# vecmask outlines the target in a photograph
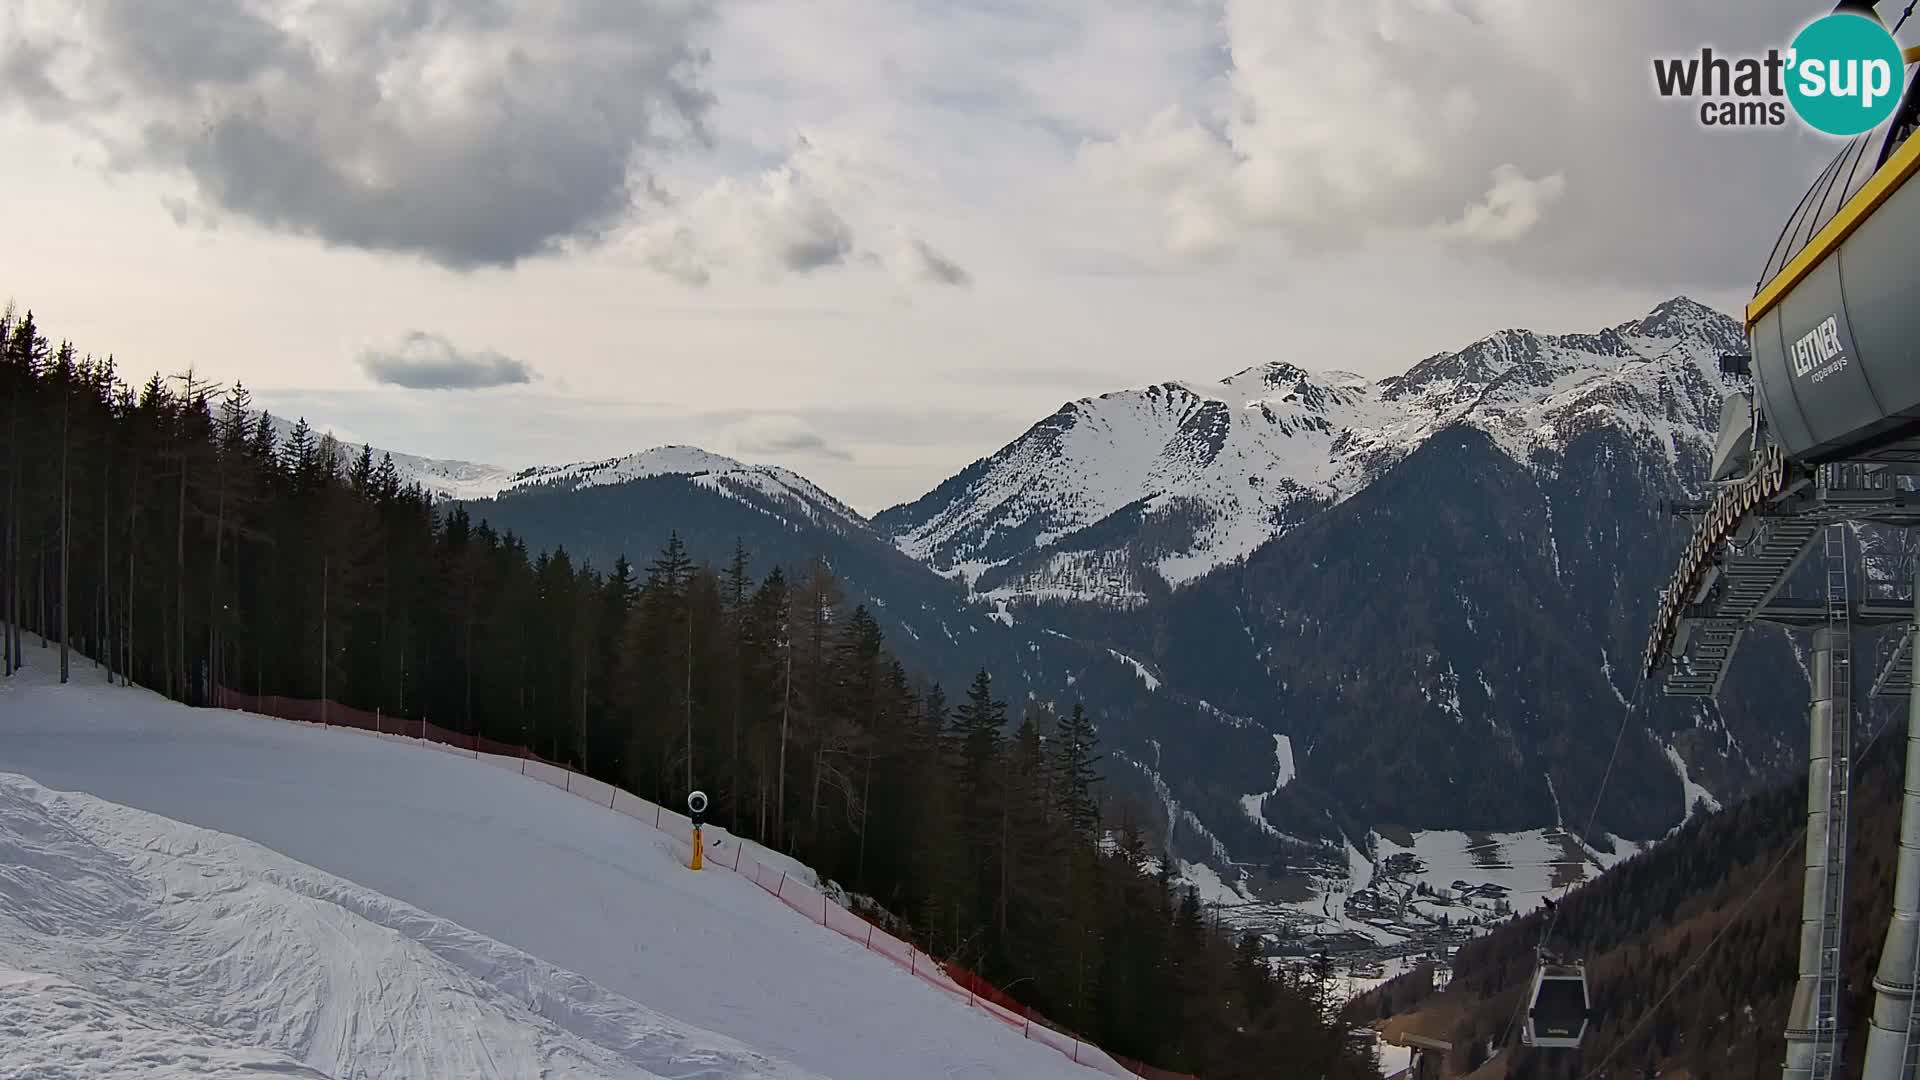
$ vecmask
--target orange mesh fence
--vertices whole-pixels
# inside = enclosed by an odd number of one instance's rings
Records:
[[[836,901],[816,885],[774,865],[780,858],[761,849],[766,860],[753,858],[751,844],[716,826],[708,826],[704,866],[739,874],[800,915],[884,957],[927,984],[1093,1070],[1106,1075],[1161,1080],[1199,1080],[1193,1076],[1155,1068],[1107,1053],[1033,1012],[1005,991],[965,968],[941,962]],[[520,746],[458,732],[421,720],[406,720],[317,700],[247,695],[217,687],[215,703],[224,708],[296,721],[348,728],[386,737],[412,739],[523,774],[662,831],[691,858],[691,822],[686,816],[545,759]]]

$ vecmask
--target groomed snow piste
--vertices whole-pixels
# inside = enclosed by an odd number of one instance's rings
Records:
[[[666,835],[534,780],[429,747],[233,713],[184,708],[141,690],[110,687],[87,661],[76,662],[74,685],[52,686],[53,655],[30,647],[30,667],[0,688],[0,774],[0,846],[0,1075],[99,1075],[110,1049],[155,1075],[472,1076],[665,1076],[688,1080],[819,1075],[842,1080],[1075,1078],[1098,1075],[798,915],[746,879],[726,872],[688,872]],[[83,1032],[94,1047],[68,1047],[34,1033]]]
[[[53,792],[17,774],[0,773],[0,1017],[0,1073],[46,1077],[144,1073],[161,1066],[187,1074],[466,1077],[756,1077],[810,1080],[816,1075],[766,1059],[729,1039],[683,1025],[505,945],[240,839],[80,794]]]

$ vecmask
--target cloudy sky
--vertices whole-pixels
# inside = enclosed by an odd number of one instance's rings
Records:
[[[51,331],[133,368],[243,380],[264,404],[392,449],[510,465],[589,459],[675,441],[794,467],[869,512],[919,494],[1071,398],[1170,378],[1209,380],[1269,359],[1383,375],[1502,327],[1596,330],[1683,292],[1731,311],[1750,294],[1766,245],[1832,144],[1799,128],[1706,132],[1692,107],[1653,95],[1651,57],[1782,45],[1820,8],[1787,0],[1353,0],[330,0],[9,0],[0,6],[0,293],[34,309]]]

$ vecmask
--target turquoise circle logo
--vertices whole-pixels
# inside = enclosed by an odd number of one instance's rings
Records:
[[[1888,118],[1897,107],[1904,88],[1905,70],[1901,48],[1892,34],[1876,20],[1849,13],[1836,13],[1810,23],[1793,41],[1787,62],[1791,72],[1786,92],[1793,107],[1805,123],[1828,135],[1851,136],[1873,129]]]

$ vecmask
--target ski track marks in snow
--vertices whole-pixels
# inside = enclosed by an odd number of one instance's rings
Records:
[[[1266,799],[1279,793],[1297,775],[1290,738],[1286,735],[1274,734],[1277,776],[1275,785],[1271,791],[1242,796],[1240,802],[1247,817],[1266,834],[1277,838],[1285,836],[1265,819],[1264,806]]]
[[[1686,802],[1684,816],[1680,824],[1675,826],[1675,830],[1695,816],[1698,807],[1704,804],[1708,812],[1717,813],[1722,809],[1721,805],[1708,789],[1692,779],[1686,763],[1676,748],[1670,744],[1663,744],[1662,749],[1683,787],[1683,796]]]
[[[682,1025],[567,972],[424,912],[287,859],[253,843],[78,794],[52,792],[19,775],[0,773],[0,1001],[6,1001],[0,1062],[34,1076],[132,1071],[163,1063],[190,1073],[328,1076],[601,1077],[813,1080],[813,1075],[768,1059],[725,1038]]]
[[[109,688],[85,660],[75,666],[75,685],[57,688],[43,659],[0,687],[0,770],[253,841],[287,857],[494,940],[691,1026],[743,1042],[773,1059],[838,1080],[891,1080],[923,1076],[1018,1080],[1097,1075],[836,934],[811,924],[751,882],[730,872],[688,872],[667,835],[533,779],[421,745],[235,713],[185,708],[139,689]],[[729,839],[708,854],[717,861],[733,848]]]
[[[1108,652],[1116,659],[1129,666],[1137,677],[1144,683],[1149,692],[1159,689],[1160,681],[1140,661],[1109,648]]]

